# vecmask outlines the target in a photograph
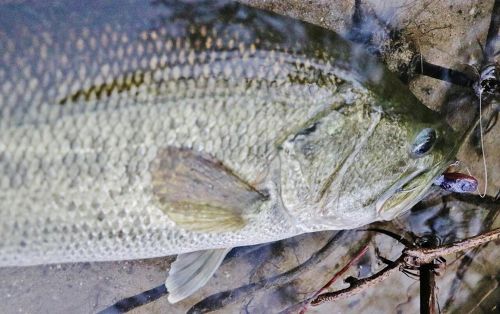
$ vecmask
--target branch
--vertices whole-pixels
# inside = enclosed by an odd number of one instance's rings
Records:
[[[130,311],[135,308],[154,301],[167,294],[167,290],[165,284],[161,284],[161,285],[133,296],[125,298],[117,302],[113,305],[106,308],[97,313],[99,314],[111,314],[124,313]]]
[[[500,228],[498,228],[493,230],[467,239],[457,242],[441,246],[434,248],[413,248],[404,250],[403,254],[414,258],[417,264],[428,264],[433,260],[442,256],[456,253],[464,251],[481,245],[491,241],[495,241],[500,239]]]
[[[320,289],[314,293],[311,297],[305,300],[295,307],[301,307],[299,313],[302,314],[306,312],[308,306],[312,300],[316,299],[319,295],[325,291],[336,281],[355,264],[365,255],[370,245],[367,244],[357,252],[353,258],[339,271],[335,273],[333,277]]]
[[[319,290],[312,297],[316,297],[320,294],[326,290],[341,276],[346,272],[347,272],[350,267],[359,261],[360,258],[364,256],[370,246],[366,245],[360,250],[359,251],[352,260],[351,260],[338,272]]]
[[[351,280],[349,287],[338,291],[321,294],[311,302],[314,307],[322,303],[335,301],[341,299],[350,297],[387,279],[390,275],[404,267],[410,262],[414,265],[424,265],[429,267],[428,271],[433,272],[432,264],[434,260],[445,255],[456,253],[485,244],[486,243],[500,239],[500,228],[460,241],[454,243],[433,248],[408,248],[404,250],[402,255],[396,260],[377,273],[367,278]],[[430,289],[423,294],[428,297],[425,304],[436,304],[431,302],[434,297],[434,292]],[[428,282],[424,282],[429,288],[429,282],[434,279],[429,277]],[[422,275],[422,268],[419,273]],[[426,271],[425,266],[423,271]]]
[[[333,292],[325,293],[320,295],[310,303],[314,306],[320,305],[321,303],[328,302],[350,297],[364,290],[369,287],[373,286],[383,281],[389,277],[392,273],[399,271],[400,266],[404,265],[405,261],[404,260],[405,255],[401,255],[398,259],[377,273],[369,277],[362,279],[358,279],[352,282],[350,286],[347,288]]]
[[[465,74],[459,71],[447,68],[427,62],[421,55],[416,55],[413,60],[413,67],[416,71],[414,72],[421,72],[417,74],[419,74],[437,79],[451,83],[457,85],[467,87],[472,87],[474,82],[474,81]]]
[[[500,1],[495,0],[494,5],[492,11],[491,19],[487,35],[484,54],[483,58],[485,63],[490,62],[494,60],[495,52],[495,45],[499,31],[500,25]]]
[[[489,210],[498,210],[500,205],[500,200],[499,198],[487,195],[482,198],[476,194],[466,194],[454,193],[448,196],[445,196],[445,199],[450,201],[453,200],[457,200],[469,204],[477,206],[482,207]]]
[[[435,303],[436,305],[435,288],[435,267],[433,262],[431,263],[422,265],[419,269],[420,279],[420,314],[435,314],[436,310]]]

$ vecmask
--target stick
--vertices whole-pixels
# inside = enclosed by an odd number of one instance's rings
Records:
[[[494,60],[495,50],[494,52],[496,38],[497,38],[500,26],[500,0],[495,0],[492,11],[492,15],[487,35],[484,54],[485,53],[483,62],[485,63],[490,62]]]
[[[326,290],[351,267],[358,262],[361,257],[364,256],[370,246],[366,245],[355,255],[356,256],[338,272],[320,289],[313,295],[314,298]]]
[[[310,305],[316,306],[321,304],[325,302],[329,302],[350,297],[362,291],[367,288],[375,285],[385,280],[392,274],[400,270],[398,268],[404,264],[404,255],[401,255],[397,260],[383,269],[377,273],[369,277],[363,279],[359,279],[351,283],[351,285],[347,288],[332,292],[322,294],[312,301]]]
[[[434,263],[421,265],[420,270],[420,314],[436,314],[435,307],[436,302],[435,295],[435,284],[434,267]]]
[[[444,81],[457,85],[467,87],[472,87],[474,82],[474,81],[465,74],[459,71],[443,67],[438,65],[432,64],[426,61],[422,58],[419,58],[420,62],[421,75],[429,76],[430,77]]]
[[[310,298],[306,299],[303,303],[302,308],[299,312],[301,314],[305,313],[307,309],[308,304],[313,300],[317,298],[320,294],[327,290],[335,281],[347,272],[349,268],[350,268],[359,261],[359,259],[365,255],[369,247],[369,245],[365,245],[362,249],[357,252],[353,259],[352,259],[339,271],[320,289],[313,294]]]
[[[428,305],[436,306],[433,288],[433,275],[431,276],[433,269],[424,267],[427,266],[432,267],[433,260],[446,255],[460,252],[475,247],[482,245],[488,242],[500,239],[500,228],[464,240],[434,248],[415,248],[405,249],[400,257],[380,271],[369,277],[362,279],[354,280],[349,287],[338,291],[321,294],[311,302],[314,307],[322,303],[335,301],[341,299],[350,297],[362,291],[367,288],[375,285],[386,279],[392,274],[407,264],[408,258],[413,259],[412,264],[424,266],[423,271],[424,273],[424,282],[425,286],[420,288],[428,289],[424,291],[425,300],[423,304],[428,310],[432,308]],[[424,312],[427,313],[436,313],[434,312]]]
[[[500,228],[498,228],[493,230],[470,238],[457,242],[449,244],[434,248],[422,248],[408,249],[404,250],[404,254],[415,258],[415,262],[419,264],[429,264],[435,259],[442,256],[456,253],[476,247],[491,241],[494,241],[500,239]]]
[[[164,283],[154,288],[146,291],[145,291],[134,296],[123,299],[117,302],[113,305],[97,313],[99,314],[115,314],[124,313],[130,311],[135,308],[154,301],[167,294],[167,290]]]

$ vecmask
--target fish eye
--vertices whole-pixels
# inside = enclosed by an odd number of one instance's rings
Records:
[[[411,147],[410,151],[412,156],[416,158],[419,158],[430,152],[436,141],[437,137],[436,131],[431,128],[426,128],[419,132],[414,141]]]

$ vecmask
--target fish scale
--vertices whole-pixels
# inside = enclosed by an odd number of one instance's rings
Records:
[[[10,209],[19,221],[30,220],[31,212],[20,218],[18,208],[29,208],[35,203],[30,197],[37,196],[36,206],[44,211],[40,214],[61,220],[52,224],[71,226],[87,222],[90,229],[98,230],[112,229],[106,222],[96,222],[97,213],[109,203],[110,210],[122,208],[127,211],[126,217],[116,217],[112,214],[103,216],[119,220],[119,231],[134,225],[134,219],[146,215],[153,215],[155,221],[167,221],[166,215],[154,215],[155,209],[151,203],[151,194],[147,192],[150,180],[147,165],[153,160],[155,148],[171,145],[203,148],[250,181],[255,181],[255,173],[264,173],[269,155],[273,155],[271,142],[290,131],[282,124],[302,120],[301,125],[310,118],[307,113],[312,110],[295,99],[298,108],[294,110],[288,106],[250,97],[235,96],[214,106],[214,114],[207,114],[214,103],[214,98],[192,100],[181,102],[163,102],[159,105],[149,104],[142,106],[134,105],[121,109],[119,113],[98,111],[66,116],[53,123],[30,126],[31,132],[27,134],[22,128],[12,128],[2,132],[1,142],[20,140],[13,150],[6,150],[7,156],[24,155],[13,168],[10,186],[2,191],[2,208]],[[65,261],[76,261],[89,258],[106,259],[120,258],[120,252],[102,251],[103,256],[82,257],[77,254],[64,257]],[[155,255],[170,254],[179,250],[174,244],[166,244],[155,243]],[[114,126],[106,136],[107,145],[94,145],[93,138],[99,139],[102,124]],[[29,168],[37,179],[19,181],[19,168]],[[51,134],[46,143],[40,142],[35,146],[29,135],[38,133]],[[70,204],[75,204],[85,215],[81,217],[65,216]],[[224,130],[243,126],[246,131],[244,136],[235,135],[230,138]],[[212,122],[209,130],[197,126],[197,116]],[[15,230],[9,229],[11,245],[22,239],[22,235],[16,236]],[[249,106],[256,115],[255,119],[247,119],[244,114]],[[53,242],[81,242],[82,238],[63,238]],[[46,165],[38,168],[25,163],[35,159]],[[170,119],[183,122],[179,127],[169,128]],[[95,168],[94,163],[98,155],[107,162]],[[155,226],[145,225],[139,230],[131,228],[140,234]],[[37,241],[23,247],[28,251],[41,244]],[[267,108],[272,108],[274,119],[262,119],[268,116]],[[52,193],[57,194],[61,199],[55,207]],[[112,199],[109,195],[116,188],[120,196]],[[150,123],[156,121],[160,117],[166,117],[162,124]],[[128,239],[127,243],[142,243],[139,237],[135,241]],[[168,240],[169,228],[165,228],[164,237]],[[147,149],[147,154],[138,153],[139,148]],[[78,132],[71,132],[72,126],[78,126]],[[227,108],[239,105],[240,111]],[[102,206],[90,206],[97,201]],[[26,262],[34,260],[28,254]],[[140,128],[128,127],[143,124]],[[58,229],[56,233],[65,233]]]
[[[24,4],[4,6],[0,9],[0,78],[0,217],[0,266],[147,258],[210,249],[219,249],[272,241],[311,231],[353,228],[382,219],[391,219],[422,198],[426,190],[453,158],[458,137],[439,117],[417,101],[406,87],[361,48],[320,27],[237,4],[205,3],[214,7],[173,2],[153,9],[147,4],[131,1],[118,11],[119,3],[93,4],[97,8],[81,10],[74,2],[68,1],[56,10],[49,4],[34,4],[38,18],[31,18]],[[427,155],[414,159],[408,150],[419,131],[430,126],[438,131],[440,140]],[[416,183],[417,189],[400,193],[407,182]]]

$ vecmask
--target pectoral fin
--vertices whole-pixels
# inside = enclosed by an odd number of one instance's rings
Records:
[[[219,249],[194,252],[178,255],[176,260],[171,266],[165,285],[169,293],[168,299],[170,303],[175,303],[188,297],[205,285],[215,272],[222,262],[227,253],[231,250],[229,249]]]
[[[228,208],[218,207],[207,204],[197,204],[193,202],[179,202],[175,203],[170,203],[168,210],[168,216],[180,226],[186,229],[201,232],[231,231],[241,229],[245,224],[245,220],[239,211],[235,208]]]
[[[266,200],[266,196],[241,179],[218,161],[207,155],[193,150],[170,147],[159,152],[156,159],[152,164],[150,168],[153,180],[153,192],[157,199],[160,208],[177,224],[181,227],[189,230],[202,232],[229,231],[241,229],[245,224],[245,216],[253,212]]]

